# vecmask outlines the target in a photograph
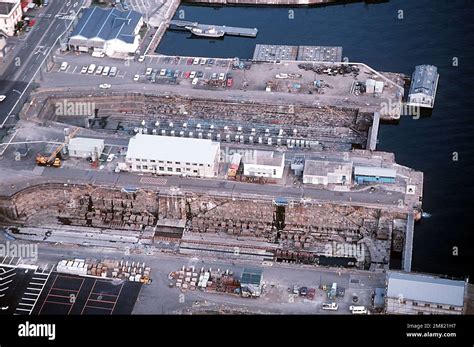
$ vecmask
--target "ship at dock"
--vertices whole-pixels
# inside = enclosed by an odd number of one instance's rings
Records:
[[[211,27],[207,29],[203,29],[195,27],[190,27],[192,28],[188,28],[191,32],[193,35],[205,37],[216,38],[220,38],[224,36],[225,35],[225,31],[221,30],[217,30],[215,27]]]

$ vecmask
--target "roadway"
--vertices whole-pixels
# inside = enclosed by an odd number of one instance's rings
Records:
[[[244,183],[228,180],[184,177],[174,176],[147,176],[124,172],[120,173],[84,170],[80,168],[47,168],[34,172],[30,171],[26,178],[16,171],[6,168],[2,168],[8,177],[10,173],[18,178],[15,182],[0,185],[3,195],[11,195],[22,189],[36,185],[48,183],[71,184],[87,184],[120,188],[126,187],[135,188],[143,188],[170,194],[186,193],[190,192],[235,198],[264,199],[272,200],[281,197],[291,200],[299,200],[304,199],[320,203],[339,203],[358,206],[365,206],[373,208],[389,208],[400,211],[407,212],[408,206],[399,205],[399,201],[404,201],[404,194],[393,191],[387,191],[382,188],[377,188],[373,191],[369,190],[343,192],[305,186],[287,186],[271,184],[262,184]]]
[[[72,20],[71,11],[77,12],[80,8],[85,0],[66,1],[52,0],[48,6],[38,10],[35,16],[36,23],[32,30],[28,33],[16,51],[13,51],[14,57],[3,71],[3,73],[0,77],[0,95],[6,95],[6,99],[0,103],[0,129],[5,124],[8,117],[13,114],[15,106],[23,93],[27,94],[30,91],[25,91],[30,81],[34,79],[37,72],[50,51],[57,38],[63,34]]]

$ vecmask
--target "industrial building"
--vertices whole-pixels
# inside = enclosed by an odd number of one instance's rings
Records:
[[[342,47],[316,46],[304,46],[282,45],[277,45],[257,44],[254,50],[253,59],[255,61],[262,61],[271,62],[281,60],[294,60],[312,62],[342,62]]]
[[[376,167],[354,166],[354,177],[355,181],[359,184],[372,183],[395,183],[396,177],[396,170],[388,168]]]
[[[15,33],[15,28],[16,24],[20,21],[23,13],[22,9],[20,5],[20,0],[0,0],[0,35],[3,31],[3,33],[8,36],[13,36]]]
[[[310,184],[319,184],[324,185],[333,184],[350,185],[352,181],[352,170],[353,168],[352,163],[342,162],[337,162],[314,160],[306,160],[304,165],[303,178],[303,183]]]
[[[70,157],[87,158],[91,157],[93,161],[97,160],[101,155],[104,149],[105,145],[103,139],[85,138],[81,137],[77,137],[70,140],[68,147],[69,155]]]
[[[433,108],[435,100],[439,76],[437,71],[437,67],[430,65],[420,65],[416,66],[415,70],[412,76],[411,84],[409,92],[407,104],[410,106],[415,106],[429,108]]]
[[[464,308],[464,298],[466,282],[458,280],[450,280],[432,276],[406,273],[396,272],[388,272],[387,279],[386,312],[390,314],[453,314],[458,315],[463,314]]]
[[[255,150],[245,152],[242,160],[244,171],[244,176],[263,177],[270,178],[275,178],[279,179],[283,177],[283,174],[285,162],[285,154],[277,152],[269,151]]]
[[[103,53],[111,57],[124,58],[135,53],[138,49],[140,42],[139,30],[143,25],[143,18],[141,14],[133,10],[125,11],[121,11],[117,9],[104,9],[97,7],[92,7],[84,10],[78,23],[70,36],[68,43],[69,49],[77,51]]]
[[[176,175],[206,177],[216,177],[218,174],[220,151],[220,144],[207,139],[184,138],[178,137],[137,134],[130,140],[126,157],[127,170],[134,172],[152,173],[166,175]]]

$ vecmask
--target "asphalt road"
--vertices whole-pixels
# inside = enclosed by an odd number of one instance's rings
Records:
[[[383,205],[397,207],[399,199],[404,200],[403,193],[390,192],[380,189],[373,192],[366,191],[350,192],[342,192],[306,187],[299,188],[269,184],[253,184],[236,182],[225,180],[198,178],[185,178],[174,176],[160,176],[166,180],[159,180],[159,185],[141,182],[145,176],[127,173],[114,173],[99,171],[88,171],[84,175],[84,170],[68,168],[49,168],[45,167],[40,180],[65,183],[90,183],[98,185],[121,187],[141,187],[163,191],[171,190],[184,192],[189,191],[201,193],[212,193],[229,197],[237,197],[241,196],[272,199],[282,197],[296,199],[304,198],[322,202],[342,202],[367,205],[375,207]]]
[[[6,99],[0,104],[0,127],[5,123],[7,118],[12,114],[15,105],[27,87],[28,83],[33,79],[38,69],[46,57],[57,38],[64,32],[71,21],[70,11],[77,12],[85,0],[66,1],[54,0],[48,6],[37,12],[35,17],[36,23],[32,30],[28,33],[26,39],[22,42],[13,59],[0,77],[0,95],[6,95]]]

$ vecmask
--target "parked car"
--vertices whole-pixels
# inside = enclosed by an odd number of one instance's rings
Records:
[[[178,78],[180,73],[180,71],[179,70],[175,70],[174,74],[174,78]]]
[[[6,95],[0,95],[0,102],[2,102],[6,99]]]
[[[306,296],[308,292],[308,288],[306,287],[301,287],[299,290],[299,295],[303,297],[305,297]]]
[[[96,69],[96,74],[99,75],[101,75],[103,71],[104,67],[102,66],[98,66],[97,71]]]
[[[145,56],[144,55],[141,55],[140,57],[139,55],[138,62],[143,62],[145,60]]]
[[[62,62],[61,66],[60,67],[60,71],[66,71],[69,65],[67,62]]]
[[[166,74],[166,69],[161,69],[160,72],[160,76],[165,76]]]
[[[102,73],[102,76],[108,76],[110,69],[110,67],[109,66],[105,66]]]
[[[81,74],[83,74],[87,73],[88,69],[88,66],[83,66],[81,70]]]
[[[208,62],[209,67],[210,66],[214,64],[215,63],[215,59],[209,59]]]
[[[152,68],[147,68],[145,72],[146,77],[147,76],[151,75],[151,74],[153,70]]]
[[[316,292],[316,289],[314,288],[310,288],[308,291],[308,296],[307,294],[308,299],[313,300],[315,296]]]
[[[197,85],[197,84],[199,80],[197,77],[193,79],[192,84],[193,85]]]
[[[191,78],[189,79],[194,79],[196,76],[196,71],[193,71],[191,72],[189,77]]]
[[[194,65],[198,65],[200,61],[200,59],[198,58],[194,58],[193,63]]]
[[[201,71],[199,71],[196,73],[196,77],[201,78],[203,77],[204,73]]]
[[[191,78],[190,77],[191,72],[190,71],[186,71],[183,76],[185,79]]]
[[[299,289],[297,285],[294,285],[293,288],[293,294],[299,294]]]
[[[220,73],[219,76],[219,80],[223,81],[225,78],[225,74],[224,73]]]
[[[100,84],[99,87],[101,89],[107,89],[111,88],[111,85],[109,84]]]
[[[88,68],[88,74],[93,74],[95,72],[96,66],[95,64],[90,64]]]
[[[115,155],[113,154],[109,154],[107,158],[107,162],[109,162],[113,161],[113,160],[115,157]]]
[[[117,67],[114,66],[110,68],[109,76],[113,77],[116,76],[117,72]]]
[[[188,58],[186,64],[187,65],[192,65],[193,64],[193,60],[195,59],[192,58]]]
[[[228,88],[232,87],[233,83],[233,79],[232,77],[228,77],[227,80],[227,87],[230,87]]]
[[[201,65],[206,65],[207,61],[207,59],[206,58],[202,58],[200,62]]]
[[[136,74],[136,76],[135,74],[133,80],[135,81],[139,81],[140,75]]]
[[[167,69],[166,72],[166,77],[170,78],[171,77],[172,77],[174,73],[173,70],[169,69]]]

